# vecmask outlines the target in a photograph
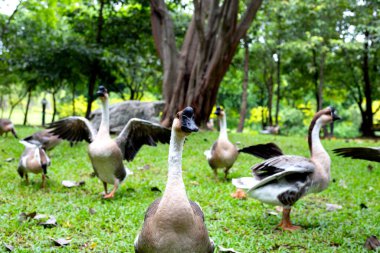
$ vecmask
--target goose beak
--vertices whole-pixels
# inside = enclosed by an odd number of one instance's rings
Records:
[[[194,118],[194,113],[193,108],[189,107],[187,107],[182,111],[181,120],[181,130],[187,133],[196,132],[199,130],[195,123]]]
[[[11,131],[12,133],[16,139],[19,139],[19,137],[18,137],[14,128],[13,127]]]
[[[337,115],[335,109],[332,113],[333,121],[340,120],[341,118],[341,117]]]
[[[215,111],[214,114],[219,116],[221,113],[221,108],[218,106]]]
[[[103,86],[99,86],[99,88],[96,94],[98,97],[105,97],[105,96],[107,93],[107,89]]]

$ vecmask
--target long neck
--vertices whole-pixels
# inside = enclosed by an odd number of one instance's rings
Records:
[[[174,181],[178,181],[183,183],[182,178],[182,155],[184,142],[185,138],[177,135],[176,130],[172,129],[169,149],[168,164],[169,167],[168,172],[168,184]]]
[[[224,113],[224,116],[219,120],[220,128],[219,138],[221,138],[228,139],[227,132],[227,127],[226,116]]]
[[[99,133],[97,134],[100,134],[104,136],[109,136],[109,105],[108,98],[107,98],[103,101],[102,99],[102,114],[101,123],[99,129]]]
[[[322,125],[321,119],[317,119],[312,123],[315,123],[310,126],[308,139],[310,152],[311,154],[311,158],[318,161],[326,171],[327,172],[329,172],[330,168],[330,158],[328,154],[324,148],[322,144],[319,136]]]

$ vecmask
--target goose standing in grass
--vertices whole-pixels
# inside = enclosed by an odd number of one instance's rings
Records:
[[[233,165],[237,158],[240,153],[246,153],[262,158],[267,159],[274,156],[282,155],[280,148],[276,144],[272,143],[254,145],[240,149],[239,149],[232,143],[228,140],[227,130],[226,115],[224,110],[218,106],[215,112],[213,113],[217,115],[220,125],[220,131],[218,139],[214,143],[210,150],[206,150],[204,153],[207,159],[210,166],[214,172],[215,178],[217,178],[217,168],[224,168],[224,179],[226,180],[230,169]]]
[[[14,136],[14,137],[18,139],[18,137],[15,130],[13,123],[10,120],[6,119],[0,119],[0,136],[1,136],[5,133],[7,136],[8,132],[11,132]]]
[[[109,131],[109,112],[108,93],[106,87],[100,86],[97,94],[101,101],[102,105],[102,115],[100,127],[98,132],[86,118],[74,116],[66,118],[53,123],[49,126],[51,133],[69,141],[74,142],[85,140],[89,143],[88,152],[95,174],[103,183],[104,189],[104,198],[113,198],[115,193],[121,183],[126,178],[127,174],[126,170],[123,164],[123,159],[131,162],[143,144],[155,146],[157,142],[166,143],[170,142],[170,130],[159,125],[148,121],[134,118],[130,120],[119,135],[115,140],[111,139]],[[109,194],[107,191],[107,184],[113,184],[114,188]]]
[[[193,119],[194,115],[192,107],[188,107],[177,114],[173,122],[170,142],[168,162],[168,178],[165,191],[162,198],[158,198],[151,204],[146,212],[143,227],[134,244],[136,253],[172,253],[176,252],[187,253],[210,253],[214,252],[214,243],[210,239],[205,225],[203,212],[198,204],[188,199],[182,177],[182,153],[185,138],[192,132],[199,131]]]
[[[62,139],[57,135],[52,134],[49,130],[45,129],[40,131],[39,131],[29,136],[24,138],[23,140],[29,142],[29,143],[33,143],[37,145],[40,145],[43,149],[47,151],[51,150],[59,144],[61,143]]]
[[[292,225],[290,217],[291,206],[299,199],[307,194],[320,192],[328,187],[330,179],[330,167],[331,161],[329,156],[323,147],[319,136],[321,127],[339,119],[334,108],[328,107],[316,113],[310,125],[308,135],[308,141],[311,159],[299,156],[287,155],[276,156],[256,165],[252,166],[253,177],[234,179],[231,181],[237,188],[248,189],[248,195],[265,203],[283,206],[283,214],[281,223],[278,226],[285,230],[295,230],[301,227]]]
[[[50,160],[46,153],[44,149],[34,144],[33,144],[23,140],[19,142],[24,145],[25,149],[20,158],[18,168],[18,173],[22,179],[24,176],[28,184],[28,173],[31,172],[36,174],[42,172],[42,188],[44,188],[46,184],[46,180],[47,168],[50,164]]]
[[[340,156],[346,157],[350,157],[353,159],[359,159],[377,162],[380,162],[380,147],[348,147],[346,148],[342,148],[334,149],[333,152]]]

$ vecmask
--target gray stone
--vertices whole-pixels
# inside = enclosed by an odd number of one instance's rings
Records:
[[[132,118],[138,118],[154,122],[159,123],[160,117],[160,112],[162,112],[164,108],[164,101],[149,102],[131,101],[124,101],[126,102],[117,103],[110,106],[110,131],[114,133],[121,132],[124,127],[128,122]],[[98,129],[100,125],[101,117],[101,109],[93,111],[90,117],[92,124]]]

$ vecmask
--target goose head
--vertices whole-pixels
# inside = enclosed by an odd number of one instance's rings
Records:
[[[217,106],[215,111],[214,114],[217,115],[217,116],[219,119],[224,117],[225,115],[225,113],[223,109],[219,106]]]
[[[322,124],[322,126],[329,124],[337,120],[341,119],[337,114],[337,113],[335,108],[331,106],[328,107],[322,110],[317,113],[316,118],[318,117]]]
[[[103,102],[108,99],[108,93],[107,89],[103,86],[101,84],[101,87],[100,85],[96,94],[101,100]]]
[[[173,129],[180,135],[186,136],[193,132],[197,132],[199,130],[195,123],[194,118],[194,111],[192,107],[186,107],[186,108],[176,114],[176,118],[173,121]]]

